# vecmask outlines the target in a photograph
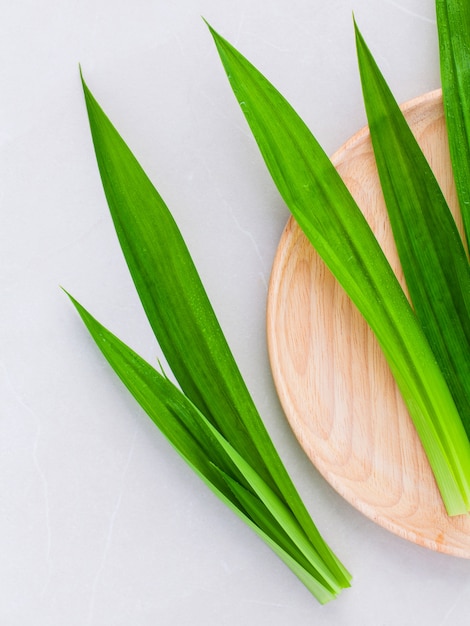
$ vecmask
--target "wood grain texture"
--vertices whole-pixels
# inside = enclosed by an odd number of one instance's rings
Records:
[[[451,518],[447,516],[424,452],[386,362],[375,339],[362,318],[306,239],[292,217],[288,222],[280,242],[273,267],[268,297],[267,328],[269,352],[276,387],[282,404],[293,431],[310,459],[323,476],[346,500],[372,520],[404,538],[431,549],[470,559],[470,515]],[[368,129],[364,128],[347,142],[331,159],[364,213],[402,284],[404,283],[377,175]],[[457,202],[448,151],[441,92],[435,91],[405,104],[402,108],[439,181],[450,206],[456,212]]]

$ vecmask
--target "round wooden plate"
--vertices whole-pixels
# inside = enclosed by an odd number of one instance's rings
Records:
[[[268,297],[267,333],[271,364],[278,394],[293,431],[312,462],[328,482],[353,506],[377,523],[404,538],[431,549],[470,559],[470,515],[451,518],[447,516],[424,452],[377,342],[360,315],[312,248],[292,217],[284,230],[274,262]],[[364,213],[403,285],[403,278],[377,176],[369,134],[366,127],[350,139],[331,159]],[[402,108],[441,185],[453,211],[457,204],[448,151],[441,92],[435,91],[407,103]]]

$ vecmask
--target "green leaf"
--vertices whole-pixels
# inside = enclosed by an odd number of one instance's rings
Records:
[[[453,217],[435,177],[388,86],[356,26],[357,50],[364,98],[374,152],[382,188],[398,251],[412,303],[450,389],[466,431],[470,436],[470,269],[464,248]]]
[[[339,589],[333,590],[322,578],[321,582],[310,564],[301,552],[293,545],[291,540],[276,520],[267,516],[266,508],[257,498],[228,476],[223,475],[239,500],[249,512],[253,523],[253,528],[273,550],[292,570],[305,585],[316,597],[323,604],[329,601],[338,594]],[[268,528],[268,532],[262,531],[261,527]]]
[[[223,38],[211,29],[218,51],[231,85],[278,190],[295,218],[315,248],[354,302],[377,337],[406,403],[431,465],[448,512],[452,515],[465,513],[470,508],[470,446],[450,392],[416,317],[365,219],[330,161],[305,124],[286,100],[254,66]]]
[[[277,465],[277,456],[250,396],[231,353],[178,227],[164,202],[127,146],[97,103],[84,82],[83,84],[91,131],[103,186],[122,250],[149,321],[168,362],[183,391],[232,443],[240,451],[244,451],[260,469],[266,481],[275,488],[277,479],[270,476],[269,464]],[[291,486],[283,471],[275,468],[281,482],[287,482],[286,491],[290,492]]]
[[[121,380],[131,392],[137,401],[179,453],[201,474],[229,499],[233,499],[233,494],[214,466],[221,468],[228,472],[233,472],[233,463],[227,464],[227,455],[220,451],[220,446],[216,446],[214,438],[210,436],[199,425],[199,420],[195,418],[195,412],[190,403],[172,383],[169,379],[159,373],[91,316],[73,297],[68,294],[71,300],[96,343]],[[208,450],[210,450],[210,461],[208,457]]]
[[[470,72],[469,53],[470,31],[470,3],[466,0],[436,0],[436,10],[439,40],[439,50],[444,107],[446,118],[451,159],[462,216],[468,245],[470,237]]]
[[[132,393],[184,457],[207,482],[260,534],[293,569],[322,602],[333,597],[350,582],[350,575],[320,535],[295,488],[264,426],[231,353],[178,227],[161,197],[82,79],[90,126],[102,183],[123,253],[150,324],[182,391],[177,390],[164,376],[158,374],[96,322],[75,302],[80,314],[108,359]],[[253,498],[262,500],[257,506],[256,523],[239,499],[240,493],[254,514]],[[282,528],[283,545],[277,545],[278,536],[272,529]],[[304,538],[299,548],[299,536]]]
[[[164,376],[159,373],[97,321],[90,313],[73,298],[69,296],[94,340],[113,369],[133,396],[178,452],[207,485],[267,542],[322,603],[334,599],[343,586],[325,564],[321,546],[319,551],[312,545],[292,513],[256,472],[204,416],[188,398]]]

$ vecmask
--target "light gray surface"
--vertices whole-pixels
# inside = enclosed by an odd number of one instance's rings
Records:
[[[5,626],[305,626],[345,626],[467,625],[470,608],[470,562],[432,553],[400,539],[373,524],[342,500],[316,473],[293,438],[278,403],[271,379],[265,340],[265,307],[271,264],[288,213],[273,188],[230,89],[201,15],[243,52],[286,94],[330,154],[365,123],[354,51],[352,11],[400,102],[439,86],[437,42],[433,0],[199,0],[104,0],[62,1],[4,0],[0,20],[0,116],[1,163],[0,294],[0,625]],[[159,356],[121,257],[104,200],[93,155],[78,75],[79,61],[92,90],[137,155],[170,206],[186,238],[228,338],[267,425],[317,524],[354,575],[354,586],[323,609],[279,560],[192,475],[107,369],[58,285],[66,287],[110,328],[152,362]]]

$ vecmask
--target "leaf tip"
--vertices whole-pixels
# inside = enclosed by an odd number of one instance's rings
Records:
[[[59,285],[59,287],[70,300],[75,306],[78,304],[74,297],[61,285]]]
[[[215,32],[213,28],[206,18],[203,16],[201,16],[201,18],[211,33],[212,34],[216,33]]]
[[[80,80],[82,85],[84,89],[87,89],[87,86],[84,77],[82,68],[81,63],[78,64],[79,74]]]
[[[223,43],[227,43],[223,37],[216,31],[206,19],[202,16],[202,18],[207,27],[208,27],[209,31],[213,38],[217,48],[218,48],[220,52],[220,47]]]

